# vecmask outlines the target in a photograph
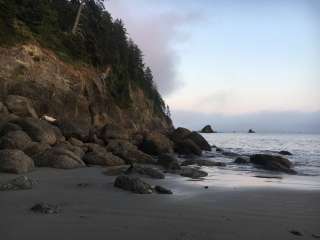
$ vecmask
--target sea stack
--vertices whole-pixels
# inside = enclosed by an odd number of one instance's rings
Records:
[[[202,129],[200,132],[203,133],[214,133],[216,132],[212,129],[211,125],[207,125],[203,128]]]

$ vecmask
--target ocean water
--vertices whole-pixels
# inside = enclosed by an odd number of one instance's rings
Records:
[[[224,167],[201,167],[210,174],[201,184],[218,185],[235,187],[238,186],[266,186],[289,187],[307,189],[320,189],[320,134],[268,134],[228,133],[216,133],[214,134],[202,134],[207,140],[211,144],[223,149],[224,151],[231,152],[243,155],[248,155],[256,153],[260,153],[277,154],[279,151],[284,150],[291,152],[293,156],[284,156],[294,163],[294,168],[299,174],[293,175],[260,169],[255,168],[253,165],[240,165],[232,163],[236,157],[228,157],[216,152],[214,148],[212,152],[206,152],[203,157],[211,160],[224,162],[228,165]]]

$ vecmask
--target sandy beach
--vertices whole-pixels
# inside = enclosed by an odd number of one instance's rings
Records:
[[[0,192],[0,234],[2,240],[31,239],[79,239],[170,239],[174,240],[217,239],[315,239],[320,236],[320,192],[316,190],[298,190],[272,187],[254,188],[238,187],[228,188],[211,186],[207,189],[195,182],[186,184],[186,178],[170,176],[163,180],[152,180],[147,178],[143,180],[153,184],[160,184],[171,189],[174,195],[161,195],[157,194],[141,195],[128,192],[113,187],[114,177],[103,174],[105,168],[95,167],[70,170],[61,170],[45,168],[38,169],[26,175],[37,182],[32,190]],[[61,207],[61,212],[57,214],[45,215],[33,213],[29,209],[34,205],[41,202],[57,204]],[[1,182],[17,177],[15,175],[0,173]],[[295,236],[290,231],[299,231],[303,236]]]

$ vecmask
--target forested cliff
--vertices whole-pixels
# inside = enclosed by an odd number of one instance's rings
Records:
[[[167,108],[154,83],[151,69],[144,64],[142,52],[133,40],[129,39],[124,25],[121,20],[114,20],[104,7],[103,1],[87,0],[0,0],[0,101],[4,101],[8,95],[19,95],[29,98],[39,115],[48,115],[58,119],[63,119],[75,122],[82,126],[103,126],[107,123],[117,123],[124,127],[135,131],[150,130],[168,131],[172,129],[172,124],[167,112]]]

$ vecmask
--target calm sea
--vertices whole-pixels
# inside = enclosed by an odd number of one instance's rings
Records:
[[[205,153],[205,158],[224,162],[228,165],[225,167],[203,167],[209,174],[204,183],[220,184],[224,186],[230,186],[234,187],[242,185],[253,186],[269,185],[283,187],[290,187],[310,189],[320,189],[320,134],[268,134],[228,133],[216,133],[214,134],[202,134],[211,145],[215,145],[226,151],[245,155],[249,155],[255,153],[264,153],[275,154],[283,149],[289,151],[294,155],[286,157],[294,163],[294,169],[299,173],[296,175],[291,175],[258,169],[251,165],[238,165],[233,163],[235,157],[225,157],[218,153],[213,149],[213,153]]]

